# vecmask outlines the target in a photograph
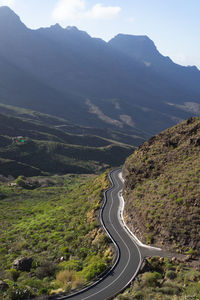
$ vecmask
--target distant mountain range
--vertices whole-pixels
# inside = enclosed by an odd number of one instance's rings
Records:
[[[79,30],[75,27],[63,28],[57,24],[48,28],[41,28],[37,30],[28,29],[14,12],[7,7],[0,7],[0,103],[14,105],[63,118],[80,126],[114,130],[129,136],[138,136],[143,139],[175,124],[179,121],[194,115],[200,115],[200,71],[195,67],[183,67],[176,64],[169,58],[161,55],[152,41],[147,36],[135,36],[120,34],[107,43],[100,39],[90,37],[87,33]]]

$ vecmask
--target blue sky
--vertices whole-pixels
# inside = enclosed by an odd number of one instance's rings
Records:
[[[200,69],[200,0],[0,0],[0,5],[7,5],[13,9],[27,26],[34,29],[41,27],[46,27],[51,25],[57,23],[64,27],[71,25],[76,25],[79,29],[87,31],[91,36],[100,37],[107,41],[118,33],[123,33],[139,35],[148,35],[155,43],[158,49],[163,55],[170,56],[174,61],[183,65],[197,65]]]

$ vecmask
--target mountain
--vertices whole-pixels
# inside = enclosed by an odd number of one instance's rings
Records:
[[[158,73],[162,76],[167,80],[173,80],[177,84],[189,90],[193,90],[194,92],[199,93],[200,71],[194,66],[189,66],[187,67],[179,65],[175,63],[168,57],[163,56],[157,49],[153,41],[146,36],[138,36],[119,34],[108,42],[114,48],[122,52],[129,57],[131,57],[142,63],[153,70]]]
[[[148,64],[150,59],[152,64],[157,65],[156,60],[162,60],[163,56],[158,54],[153,42],[146,38],[146,42],[141,45],[139,36],[133,46],[123,42],[125,48],[116,46],[127,36],[121,35],[107,43],[100,39],[92,38],[85,32],[79,30],[75,27],[63,28],[57,24],[47,28],[41,28],[37,30],[30,30],[22,23],[17,15],[7,7],[0,7],[0,103],[14,105],[19,107],[26,108],[65,119],[80,126],[114,130],[123,134],[136,135],[141,132],[140,138],[148,137],[193,115],[199,115],[200,95],[199,84],[199,72],[196,68],[176,66],[170,59],[163,59],[174,67],[179,68],[179,72],[171,77],[163,66],[159,71]],[[140,56],[128,54],[133,52],[137,53],[141,52]],[[185,83],[191,75],[191,80]],[[147,64],[143,61],[143,55]]]
[[[190,119],[155,136],[150,139],[142,145],[127,159],[123,168],[123,175],[125,179],[124,196],[126,201],[125,212],[128,224],[143,242],[157,245],[164,249],[175,250],[182,253],[200,256],[200,225],[199,221],[200,205],[200,187],[199,183],[200,173],[200,118],[190,118]]]

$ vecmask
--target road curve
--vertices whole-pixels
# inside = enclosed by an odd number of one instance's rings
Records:
[[[109,175],[112,185],[105,193],[105,202],[102,208],[101,213],[101,221],[103,226],[106,231],[110,236],[117,250],[118,258],[115,264],[109,273],[101,279],[96,283],[78,293],[66,296],[62,295],[53,297],[53,299],[62,300],[66,299],[83,300],[89,299],[90,300],[102,300],[111,299],[126,287],[133,279],[137,274],[141,265],[142,261],[142,257],[139,249],[137,245],[131,237],[129,233],[125,230],[120,219],[119,214],[120,201],[119,197],[119,193],[122,189],[122,182],[119,176],[121,169],[112,171]]]

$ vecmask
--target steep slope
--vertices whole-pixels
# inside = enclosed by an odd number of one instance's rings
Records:
[[[165,78],[165,80],[172,80],[183,87],[196,92],[199,93],[199,89],[200,73],[198,69],[194,66],[190,66],[186,67],[179,65],[175,63],[168,57],[163,56],[157,49],[153,41],[146,36],[138,36],[130,35],[120,34],[115,37],[109,41],[109,45],[120,51],[128,56],[133,58],[147,66],[149,68],[157,72]]]
[[[149,136],[175,124],[178,120],[187,118],[192,115],[199,115],[198,110],[191,111],[191,105],[200,105],[200,90],[185,85],[180,77],[181,84],[177,84],[173,78],[169,78],[146,65],[135,57],[130,56],[110,44],[98,39],[91,38],[88,34],[73,27],[62,28],[58,24],[49,28],[43,28],[36,30],[30,30],[21,22],[18,16],[7,7],[0,7],[0,75],[2,79],[0,83],[0,97],[2,103],[25,107],[64,118],[80,125],[105,128],[113,130],[120,130],[125,134],[129,129],[134,135],[135,129],[145,131]],[[192,80],[196,83],[199,79],[199,71],[196,70],[198,76]]]
[[[28,121],[21,118],[4,114],[0,114],[0,174],[7,176],[10,175],[16,176],[23,175],[30,176],[43,175],[46,173],[52,174],[79,173],[92,173],[100,171],[106,167],[117,166],[123,163],[126,156],[131,153],[133,147],[97,136],[84,134],[80,135],[68,133],[58,128],[52,126],[42,125],[34,121]]]
[[[164,248],[175,249],[184,253],[195,254],[199,255],[200,243],[200,224],[199,220],[200,206],[200,118],[191,118],[191,119],[165,131],[147,141],[134,152],[134,154],[127,159],[123,168],[123,175],[125,179],[124,194],[126,202],[126,216],[128,223],[138,236],[141,239],[145,242],[156,244]]]

